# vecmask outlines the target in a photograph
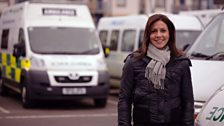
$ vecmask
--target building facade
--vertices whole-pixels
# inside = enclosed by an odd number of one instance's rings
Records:
[[[127,15],[144,14],[156,12],[161,12],[178,13],[179,11],[188,10],[193,10],[212,9],[219,8],[219,6],[214,4],[213,0],[0,0],[0,10],[5,7],[21,2],[26,1],[37,2],[48,3],[52,3],[79,4],[87,4],[92,14],[95,21],[97,22],[101,17],[106,16],[118,16]]]

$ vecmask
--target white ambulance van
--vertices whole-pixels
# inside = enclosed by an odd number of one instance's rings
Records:
[[[111,85],[116,88],[119,87],[122,69],[123,65],[123,61],[128,54],[137,49],[138,49],[141,44],[143,37],[144,33],[144,29],[149,16],[153,15],[151,14],[147,15],[137,15],[127,16],[109,17],[105,17],[101,18],[99,22],[97,27],[102,44],[105,45],[109,46],[110,50],[110,53],[106,60],[108,67],[111,79],[110,80]],[[177,46],[181,49],[185,49],[192,44],[197,37],[201,32],[203,30],[203,26],[199,20],[196,17],[192,16],[178,15],[170,14],[166,14],[170,20],[172,20],[176,28],[177,42]]]
[[[71,100],[85,98],[93,98],[94,102],[97,107],[104,107],[107,102],[107,98],[109,90],[109,76],[101,43],[99,38],[93,21],[88,8],[83,5],[46,4],[42,4],[25,2],[23,3],[17,4],[3,10],[0,22],[0,43],[1,47],[0,52],[0,62],[1,76],[0,91],[2,95],[7,95],[9,90],[15,91],[21,94],[23,106],[28,107],[32,106],[32,101],[54,99]]]
[[[224,85],[222,85],[218,90],[214,92],[212,96],[211,96],[205,104],[195,120],[195,126],[224,126],[224,99],[223,101],[224,95]]]
[[[224,80],[224,13],[221,13],[216,16],[212,20],[205,29],[198,37],[197,39],[187,53],[191,59],[192,65],[191,69],[194,94],[195,102],[195,112],[198,113],[203,105],[208,99],[212,94],[214,92],[223,84]]]

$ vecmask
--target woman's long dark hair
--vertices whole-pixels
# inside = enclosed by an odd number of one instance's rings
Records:
[[[183,53],[182,51],[177,49],[176,44],[176,32],[175,27],[171,20],[166,16],[162,14],[155,14],[151,16],[150,16],[145,27],[144,36],[143,41],[141,46],[138,50],[134,52],[135,56],[137,59],[141,59],[142,58],[147,54],[147,50],[150,42],[150,37],[152,25],[156,22],[160,20],[164,22],[168,27],[169,32],[169,36],[170,36],[167,44],[168,44],[169,47],[171,52],[171,56],[178,56],[176,57],[183,55]]]

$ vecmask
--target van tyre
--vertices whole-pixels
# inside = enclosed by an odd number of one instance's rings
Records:
[[[94,103],[96,107],[103,108],[106,106],[107,102],[107,98],[102,98],[104,99],[94,99]]]
[[[29,98],[29,94],[27,90],[27,87],[26,86],[22,86],[22,93],[21,91],[22,103],[24,108],[31,108],[32,107],[32,103],[30,99]]]
[[[5,86],[5,83],[3,79],[0,79],[0,92],[1,96],[7,96],[9,92],[8,88]]]

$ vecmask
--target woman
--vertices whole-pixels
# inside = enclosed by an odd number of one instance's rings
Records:
[[[193,118],[194,112],[194,102],[191,78],[190,69],[191,64],[189,59],[180,51],[176,48],[175,35],[175,29],[174,25],[165,15],[159,14],[155,14],[148,19],[145,29],[142,47],[128,56],[125,60],[125,64],[123,68],[118,106],[118,126],[131,126],[133,121],[133,126],[193,126],[194,122]]]

